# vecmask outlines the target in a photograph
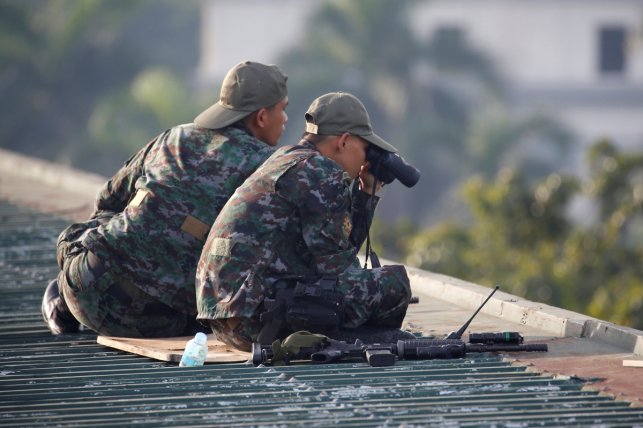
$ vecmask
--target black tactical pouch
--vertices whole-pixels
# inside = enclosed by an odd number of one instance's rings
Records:
[[[260,320],[264,325],[259,335],[258,341],[262,344],[269,344],[281,336],[295,331],[304,330],[315,332],[332,332],[338,330],[343,320],[344,311],[343,296],[336,291],[337,277],[323,277],[318,279],[303,280],[299,279],[285,279],[277,281],[273,286],[274,294],[272,298],[266,298],[263,303],[265,311],[260,314]]]
[[[343,316],[343,300],[341,295],[334,290],[337,283],[337,277],[331,278],[325,277],[313,283],[298,282],[295,287],[292,298],[292,303],[286,306],[286,322],[287,326],[294,331],[302,330],[317,331],[333,331],[338,329],[341,324]]]

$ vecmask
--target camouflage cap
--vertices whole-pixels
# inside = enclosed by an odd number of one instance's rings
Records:
[[[343,92],[333,92],[321,96],[314,100],[305,115],[306,123],[306,132],[321,135],[339,135],[346,133],[358,136],[371,143],[389,152],[396,153],[397,149],[373,132],[369,116],[362,102],[356,96]]]
[[[245,61],[238,64],[228,72],[223,81],[219,101],[201,113],[194,119],[194,123],[202,128],[218,129],[234,123],[255,111],[272,106],[287,96],[287,76],[275,65],[267,65],[250,61]]]

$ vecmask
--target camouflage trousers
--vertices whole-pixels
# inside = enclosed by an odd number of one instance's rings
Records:
[[[110,270],[106,269],[97,257],[81,246],[75,246],[71,249],[64,248],[65,254],[58,258],[63,268],[57,278],[60,292],[71,312],[80,323],[100,334],[109,336],[145,338],[183,336],[192,335],[199,331],[208,331],[207,327],[200,326],[196,321],[194,316],[183,314],[143,293],[140,289],[126,279],[117,277]]]
[[[336,291],[343,296],[344,304],[343,324],[339,328],[347,330],[363,327],[383,327],[398,328],[402,325],[411,297],[410,283],[404,266],[398,265],[392,265],[371,269],[362,269],[357,261],[351,267],[338,276]],[[248,318],[215,319],[209,321],[215,338],[238,349],[249,351],[253,342],[255,342],[264,324],[259,320],[259,315],[262,311],[261,306],[254,317]],[[282,339],[294,331],[285,329],[278,338]]]

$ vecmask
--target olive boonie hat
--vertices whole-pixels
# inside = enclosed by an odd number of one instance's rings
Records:
[[[238,64],[228,72],[223,81],[219,101],[201,113],[194,119],[194,123],[202,128],[218,129],[234,123],[255,111],[272,106],[287,96],[287,76],[275,65],[267,65],[250,61],[245,61]]]
[[[362,102],[356,96],[343,92],[333,92],[321,96],[313,101],[305,115],[306,123],[306,132],[321,135],[339,135],[346,133],[358,136],[371,143],[389,152],[396,153],[397,149],[373,132],[369,116]]]

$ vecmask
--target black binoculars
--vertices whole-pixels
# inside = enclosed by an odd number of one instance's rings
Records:
[[[421,174],[419,170],[405,161],[402,157],[395,153],[391,153],[371,144],[370,144],[366,154],[366,158],[370,163],[370,172],[379,180],[385,184],[389,184],[396,179],[409,188],[414,186],[419,180]]]

